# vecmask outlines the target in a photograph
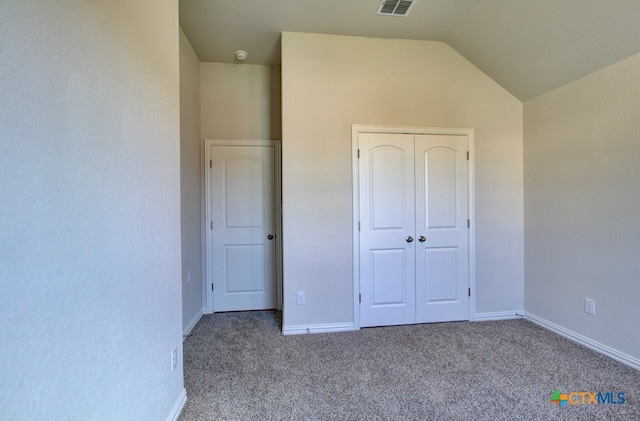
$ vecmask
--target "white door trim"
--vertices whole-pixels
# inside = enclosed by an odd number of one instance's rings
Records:
[[[476,297],[476,274],[475,269],[476,265],[475,244],[475,178],[474,129],[468,129],[384,126],[362,125],[352,125],[352,158],[353,224],[353,287],[354,331],[361,328],[360,311],[360,264],[359,260],[360,248],[359,218],[360,214],[359,203],[359,168],[358,157],[360,133],[395,133],[437,135],[467,135],[469,156],[468,179],[468,214],[471,222],[469,232],[469,285],[471,289],[471,294],[469,302],[469,316],[471,321],[475,320]]]
[[[204,201],[204,216],[205,246],[203,252],[203,257],[205,274],[203,278],[206,301],[206,314],[213,314],[213,270],[209,252],[212,250],[212,234],[210,228],[212,217],[212,206],[210,194],[211,188],[211,170],[210,166],[212,146],[273,146],[275,151],[274,168],[274,187],[276,238],[275,248],[276,306],[278,310],[282,309],[282,221],[281,212],[282,208],[281,199],[281,142],[277,140],[235,140],[213,139],[204,139]]]

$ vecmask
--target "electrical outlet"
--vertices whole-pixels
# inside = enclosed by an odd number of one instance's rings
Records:
[[[595,301],[592,299],[585,298],[584,303],[584,312],[587,314],[595,316]]]
[[[305,292],[297,292],[297,303],[298,305],[302,305],[306,304],[306,301]]]
[[[171,368],[172,372],[175,371],[176,368],[178,363],[178,351],[177,347],[173,349],[171,353]]]

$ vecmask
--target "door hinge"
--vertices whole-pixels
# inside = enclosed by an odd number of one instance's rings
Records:
[[[361,298],[361,294],[359,294],[359,303],[363,302],[362,301]]]
[[[470,219],[468,219],[468,228],[470,228]]]
[[[213,223],[211,220],[210,225],[210,230],[213,230]]]
[[[362,223],[358,222],[358,230],[361,231],[361,224]]]
[[[357,157],[359,160],[360,156],[360,149],[358,149],[357,152]]]
[[[212,168],[212,160],[210,160],[210,168]]]
[[[468,150],[467,152],[467,160],[469,160],[470,156],[470,154]]]
[[[472,289],[468,288],[468,295],[470,298],[471,294],[471,290]]]
[[[214,285],[212,282],[211,287],[211,291],[214,291]]]

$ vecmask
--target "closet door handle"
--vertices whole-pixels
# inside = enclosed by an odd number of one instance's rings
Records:
[[[409,243],[413,242],[414,241],[413,237],[409,236],[406,237],[406,242]]]
[[[425,242],[426,240],[427,239],[423,236],[420,236],[419,239],[420,242]]]

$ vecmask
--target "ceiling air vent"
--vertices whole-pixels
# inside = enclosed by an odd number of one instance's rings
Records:
[[[382,0],[379,8],[377,14],[383,15],[396,16],[407,16],[413,7],[416,0]]]

